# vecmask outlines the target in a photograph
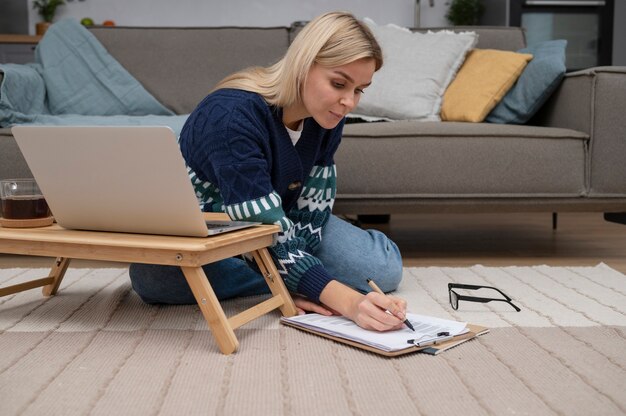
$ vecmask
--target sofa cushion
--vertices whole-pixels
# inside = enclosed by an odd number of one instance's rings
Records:
[[[577,197],[586,193],[585,164],[588,135],[574,130],[528,126],[477,123],[400,121],[394,122],[351,124],[345,126],[343,139],[335,158],[338,172],[338,198],[410,198],[414,197],[435,198],[461,197],[468,198],[493,197]]]
[[[519,77],[529,61],[532,59],[532,55],[506,51],[475,49],[470,52],[456,77],[445,92],[441,112],[441,120],[457,121],[481,122],[505,95]]]
[[[530,47],[519,50],[518,52],[532,54],[533,58],[528,64],[513,87],[487,117],[486,121],[496,123],[524,124],[535,114],[559,85],[566,71],[566,59],[565,52],[567,40],[554,40],[539,43]]]
[[[465,59],[465,54],[476,44],[476,35],[470,32],[458,33],[448,31],[421,33],[413,33],[409,30],[395,25],[378,26],[367,18],[366,22],[373,32],[382,48],[385,62],[382,68],[374,75],[372,85],[366,89],[358,105],[354,111],[354,115],[389,119],[393,120],[412,119],[431,120],[438,121],[442,95]]]
[[[256,65],[266,66],[274,63],[284,55],[288,46],[288,29],[284,27],[260,28],[232,27],[198,28],[156,28],[134,27],[99,27],[90,29],[110,53],[151,93],[163,104],[178,114],[189,114],[196,106],[222,78],[231,73],[249,66]]]

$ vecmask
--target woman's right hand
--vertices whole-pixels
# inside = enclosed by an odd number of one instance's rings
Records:
[[[386,331],[402,329],[406,314],[406,301],[392,296],[384,295],[374,292],[370,292],[366,295],[361,295],[354,306],[352,316],[347,316],[351,319],[358,325],[364,329],[380,331]]]
[[[396,330],[402,328],[406,313],[406,301],[392,296],[384,295],[374,292],[364,295],[346,286],[333,279],[324,289],[320,295],[320,300],[323,304],[344,316],[352,320],[361,327],[368,330],[385,331]]]

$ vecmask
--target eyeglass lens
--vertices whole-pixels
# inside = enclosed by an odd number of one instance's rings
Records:
[[[457,310],[458,308],[458,298],[456,292],[452,291],[454,290],[449,290],[449,300],[451,305],[454,310]]]

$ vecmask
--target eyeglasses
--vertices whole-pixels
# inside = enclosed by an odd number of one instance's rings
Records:
[[[521,309],[512,303],[512,299],[499,289],[490,286],[472,285],[452,283],[448,283],[449,300],[450,304],[454,310],[458,310],[458,302],[462,300],[467,301],[474,302],[487,303],[493,301],[498,301],[507,303],[513,307],[518,313]],[[504,297],[504,299],[496,298],[491,298],[471,296],[461,295],[454,291],[453,289],[465,289],[474,290],[483,289],[483,288],[496,290],[498,292]]]

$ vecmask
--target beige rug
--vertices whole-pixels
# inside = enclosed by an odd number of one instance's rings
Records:
[[[617,415],[626,413],[626,276],[603,264],[593,267],[535,267],[407,268],[398,294],[409,300],[411,311],[490,326],[491,333],[437,356],[417,354],[388,359],[279,325],[276,312],[236,330],[242,346],[235,355],[221,356],[196,306],[170,307],[145,306],[131,290],[126,269],[69,269],[58,295],[47,299],[36,289],[0,299],[0,415],[155,415],[248,415],[494,415],[517,414],[540,415]],[[447,282],[479,283],[497,286],[513,297],[523,312],[517,313],[504,304],[475,304],[464,302],[457,313],[448,306]],[[4,269],[0,271],[1,286],[48,274],[46,270]],[[226,314],[233,314],[252,302],[251,298],[225,302]]]

